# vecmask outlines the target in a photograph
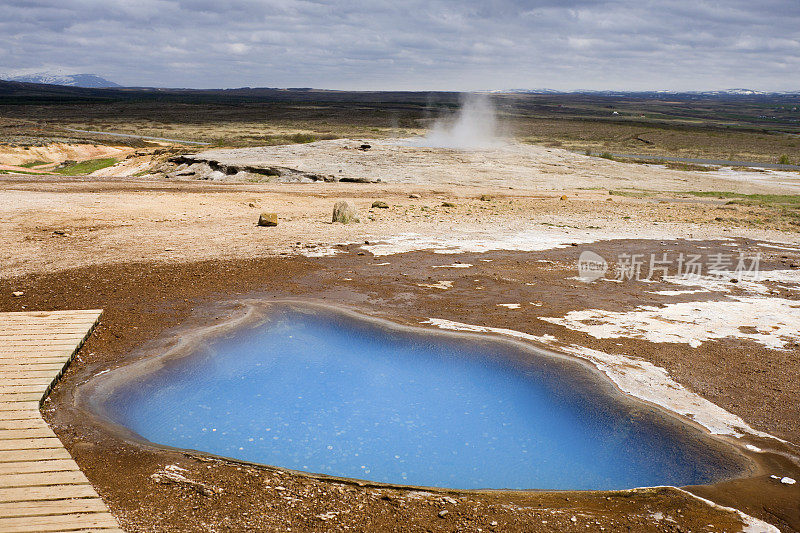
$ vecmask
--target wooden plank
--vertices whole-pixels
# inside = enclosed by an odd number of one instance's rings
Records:
[[[0,374],[5,378],[7,373],[12,372],[51,372],[55,375],[60,370],[65,367],[64,366],[65,361],[40,362],[36,361],[25,361],[27,362],[8,365],[0,364]],[[1,383],[6,384],[7,379],[2,379]]]
[[[43,394],[40,392],[18,392],[5,394],[0,393],[0,403],[7,403],[5,404],[18,403],[30,402],[32,401],[37,402],[41,399]]]
[[[77,344],[84,338],[82,337],[76,338],[62,337],[60,335],[58,339],[36,339],[20,337],[16,337],[8,338],[2,341],[4,349],[25,348],[49,348],[53,347],[60,348],[70,348],[74,349]]]
[[[34,385],[26,384],[22,385],[18,384],[4,386],[0,385],[0,395],[28,393],[37,393],[41,396],[42,392],[46,389],[49,383],[42,383],[40,384],[32,384]]]
[[[42,428],[49,429],[49,427],[40,416],[19,420],[0,420],[0,430],[15,430],[35,428]]]
[[[26,352],[30,351],[33,356],[37,351],[61,350],[67,350],[71,352],[75,349],[77,342],[65,341],[27,341],[20,339],[21,340],[11,341],[3,343],[3,352],[18,352],[22,351]]]
[[[91,485],[87,483],[82,485],[63,485],[35,487],[22,487],[0,488],[0,502],[30,501],[43,500],[53,500],[75,498],[93,497],[97,498],[98,496]]]
[[[50,371],[32,370],[24,371],[26,370],[18,370],[16,371],[10,371],[3,374],[3,382],[8,379],[33,379],[31,378],[48,379],[53,380],[57,374],[57,372]]]
[[[62,485],[89,484],[88,480],[81,471],[56,471],[58,472],[0,474],[0,487],[21,487],[44,486]]]
[[[109,512],[104,513],[68,514],[12,518],[0,518],[0,531],[7,533],[52,532],[75,531],[75,524],[85,528],[110,528],[119,529],[118,525]]]
[[[55,459],[53,460],[31,461],[23,461],[7,463],[0,463],[0,474],[25,473],[50,472],[63,471],[78,471],[79,469],[76,463],[71,459]]]
[[[30,408],[25,410],[0,410],[0,421],[15,420],[41,419],[41,414],[37,412],[33,412]]]
[[[0,451],[13,450],[36,449],[62,448],[61,441],[55,437],[47,437],[45,438],[13,439],[0,440]]]
[[[61,500],[51,500],[27,502],[10,502],[0,503],[0,518],[65,514],[86,513],[103,512],[108,510],[102,500],[94,498],[85,498],[83,499]]]
[[[0,532],[93,531],[123,531],[58,438],[40,416],[39,402],[61,373],[98,321],[101,310],[79,311],[0,313]]]
[[[49,347],[46,349],[37,349],[35,353],[32,353],[29,347],[10,347],[0,346],[0,358],[11,358],[24,356],[30,360],[34,360],[37,358],[50,358],[57,357],[66,360],[70,358],[75,352],[74,348],[67,348]]]
[[[21,410],[32,411],[38,411],[39,405],[39,401],[20,401],[18,402],[0,403],[0,411],[16,411]]]
[[[18,357],[0,357],[0,365],[7,366],[17,366],[57,364],[63,365],[66,361],[61,357],[55,356],[44,356],[31,360],[23,356]]]
[[[51,337],[55,334],[59,335],[63,334],[68,335],[85,335],[87,332],[86,324],[62,325],[53,325],[49,327],[46,332],[33,330],[31,324],[19,324],[17,325],[8,325],[0,326],[0,336],[6,335],[10,336],[17,335],[35,338],[47,337]]]
[[[5,394],[21,392],[34,392],[38,391],[42,392],[53,382],[45,379],[31,379],[27,380],[23,379],[15,379],[13,380],[7,380],[12,382],[10,383],[0,381],[4,385],[0,385],[0,393]]]
[[[86,319],[101,313],[101,310],[79,310],[75,311],[59,311],[37,312],[28,312],[24,311],[16,312],[7,312],[0,315],[0,319],[5,320],[34,320],[39,322],[63,320],[73,318],[77,318]]]
[[[65,448],[47,448],[45,449],[11,450],[0,450],[0,463],[5,462],[35,461],[39,461],[57,459],[73,459]]]
[[[53,338],[53,333],[58,333],[59,336],[66,335],[81,337],[86,336],[87,330],[84,324],[76,324],[71,326],[64,326],[48,327],[46,331],[42,328],[33,328],[29,327],[24,330],[22,327],[11,329],[7,326],[0,330],[0,339],[9,336],[21,336],[35,338]]]
[[[55,438],[55,434],[49,427],[45,426],[45,427],[18,429],[10,429],[0,430],[0,440],[39,438],[50,437]]]

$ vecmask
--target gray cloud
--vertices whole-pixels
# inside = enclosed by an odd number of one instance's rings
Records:
[[[760,89],[800,89],[800,4],[795,0],[667,0],[581,0],[387,1],[189,0],[0,0],[0,71],[15,73],[59,69],[69,72],[93,72],[122,84],[184,87],[303,86],[350,89],[438,89],[461,90],[524,87],[642,89],[710,89],[744,86]]]

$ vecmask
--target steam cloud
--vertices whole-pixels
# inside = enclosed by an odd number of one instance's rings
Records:
[[[431,129],[424,137],[412,140],[408,143],[415,146],[456,149],[479,149],[496,148],[504,144],[500,134],[500,126],[495,107],[489,96],[478,94],[467,94],[462,97],[461,106],[454,119],[441,119],[436,121]]]

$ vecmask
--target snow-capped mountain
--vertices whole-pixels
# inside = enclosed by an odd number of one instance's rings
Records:
[[[10,81],[33,83],[91,88],[101,88],[120,87],[120,85],[93,74],[70,74],[48,73],[36,73],[9,78]]]

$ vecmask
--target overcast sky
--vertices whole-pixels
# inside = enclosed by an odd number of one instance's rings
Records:
[[[480,90],[517,88],[698,90],[743,87],[765,90],[800,90],[800,0],[540,0],[424,1],[380,0],[289,1],[285,0],[0,0],[0,73],[13,74],[60,70],[69,73],[94,73],[124,85],[212,88],[251,86],[380,89]]]

